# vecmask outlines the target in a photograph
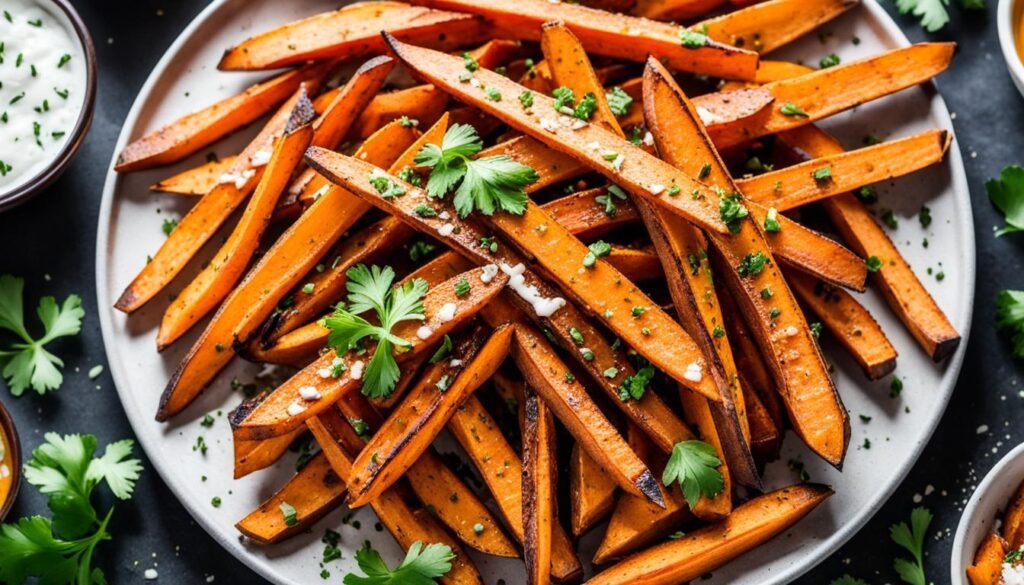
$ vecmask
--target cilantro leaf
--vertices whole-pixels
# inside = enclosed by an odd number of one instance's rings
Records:
[[[843,576],[839,578],[832,581],[830,585],[868,585],[868,583],[858,578],[854,578],[848,574],[844,574]]]
[[[63,377],[59,368],[64,365],[61,359],[47,350],[45,345],[61,337],[77,335],[81,328],[81,321],[85,314],[81,306],[81,299],[76,295],[69,295],[61,306],[53,297],[41,297],[36,313],[44,328],[44,336],[37,340],[32,338],[24,324],[23,295],[24,280],[10,275],[1,275],[0,280],[0,327],[17,335],[22,341],[11,344],[9,349],[0,350],[0,365],[4,366],[1,373],[13,395],[20,397],[29,386],[41,395],[62,385]]]
[[[896,0],[896,7],[901,14],[911,13],[919,18],[922,27],[929,32],[935,32],[945,26],[949,21],[949,14],[947,8],[949,4],[948,0]]]
[[[101,570],[92,566],[92,556],[99,542],[112,539],[106,528],[114,511],[112,507],[101,520],[93,507],[90,498],[95,487],[105,480],[116,497],[123,499],[129,498],[142,467],[138,460],[129,458],[133,442],[126,440],[109,444],[102,458],[93,458],[98,443],[93,435],[62,435],[47,433],[43,444],[35,449],[25,469],[25,480],[47,496],[53,519],[35,516],[0,526],[0,582],[18,585],[33,577],[43,584],[105,585],[107,581]]]
[[[394,570],[389,569],[378,552],[371,548],[368,543],[356,552],[356,560],[360,570],[367,576],[361,576],[351,573],[345,576],[343,583],[347,585],[434,585],[436,579],[448,573],[451,569],[451,561],[456,557],[449,546],[435,543],[425,546],[418,540],[411,545],[402,563]]]
[[[432,168],[427,184],[428,196],[441,199],[455,188],[453,204],[461,217],[465,218],[476,209],[487,215],[492,215],[498,210],[519,215],[524,212],[528,197],[523,189],[539,179],[539,175],[532,168],[519,164],[505,154],[477,159],[470,158],[482,150],[482,142],[473,126],[454,124],[446,133],[441,146],[427,144],[416,156],[415,163]]]
[[[378,341],[363,375],[362,394],[373,397],[386,397],[393,391],[402,373],[393,354],[395,347],[409,347],[412,343],[390,332],[398,323],[411,320],[424,320],[422,299],[429,289],[425,280],[414,279],[394,288],[395,273],[391,268],[359,264],[347,271],[348,308],[339,303],[333,314],[323,321],[329,330],[328,345],[340,355],[357,346],[365,337]],[[372,323],[359,314],[371,311],[374,313],[379,325]]]
[[[905,522],[901,522],[890,527],[890,537],[898,545],[912,554],[913,560],[898,558],[894,560],[894,568],[904,582],[913,585],[928,585],[924,570],[923,557],[924,542],[928,528],[933,518],[930,511],[922,507],[912,509],[911,516],[911,523],[909,528]]]
[[[125,500],[131,498],[136,482],[139,478],[142,468],[141,462],[137,459],[131,458],[134,441],[127,439],[107,445],[103,456],[92,460],[86,472],[87,481],[97,483],[104,479],[112,492],[118,499]]]
[[[985,186],[990,200],[1000,211],[1005,216],[1006,225],[996,232],[996,237],[1009,233],[1024,231],[1024,168],[1017,165],[1008,165],[1002,170],[999,178],[987,181]]]
[[[675,444],[663,473],[662,481],[667,487],[678,480],[691,510],[701,497],[713,498],[724,490],[724,478],[718,469],[722,464],[714,448],[708,443],[697,440],[687,440]]]
[[[1000,330],[1010,330],[1014,357],[1024,358],[1024,291],[1012,290],[1003,290],[998,294],[996,303],[997,315],[996,327]]]

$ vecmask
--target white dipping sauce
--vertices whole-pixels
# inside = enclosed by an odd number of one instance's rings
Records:
[[[80,41],[62,13],[51,13],[40,4],[31,0],[1,0],[0,5],[0,138],[0,193],[9,192],[30,181],[47,167],[60,153],[70,138],[83,106],[86,84],[86,63]]]

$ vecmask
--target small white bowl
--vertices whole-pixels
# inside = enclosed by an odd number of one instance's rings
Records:
[[[992,531],[1013,496],[1024,479],[1024,444],[1018,446],[999,460],[983,479],[970,498],[961,517],[952,546],[951,569],[951,585],[969,585],[966,576],[966,570],[972,563],[977,550],[985,536]],[[1010,3],[1014,0],[1002,0],[1003,3]]]
[[[1024,96],[1024,66],[1016,48],[1016,33],[1017,27],[1016,16],[1020,9],[1024,9],[1024,5],[1018,7],[1017,3],[1024,0],[999,0],[997,11],[998,31],[1001,51],[1007,66],[1010,76],[1019,92]]]

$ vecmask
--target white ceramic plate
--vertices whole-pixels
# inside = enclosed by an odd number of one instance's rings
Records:
[[[901,225],[891,235],[966,340],[943,366],[931,363],[875,292],[863,297],[900,352],[897,374],[906,382],[901,400],[889,398],[889,380],[869,384],[843,352],[826,341],[826,350],[836,365],[836,381],[853,420],[852,445],[842,474],[816,459],[792,436],[788,437],[781,460],[768,469],[768,484],[777,487],[795,481],[787,461],[802,460],[812,480],[834,485],[837,494],[791,531],[717,572],[706,584],[783,584],[804,573],[849,539],[885,501],[916,460],[940,418],[954,386],[964,354],[974,292],[975,252],[969,192],[956,143],[944,164],[880,187],[883,207],[894,208]],[[228,389],[231,377],[251,378],[254,368],[237,360],[185,414],[166,426],[153,421],[159,394],[195,333],[161,355],[154,352],[154,333],[167,300],[157,299],[130,319],[111,308],[119,293],[163,240],[161,219],[181,216],[190,203],[182,197],[149,194],[146,187],[164,176],[202,162],[201,153],[175,168],[119,176],[111,172],[106,181],[97,238],[97,284],[102,328],[109,362],[122,402],[137,435],[160,474],[194,517],[223,547],[275,583],[308,583],[318,580],[322,531],[329,526],[342,532],[346,559],[331,564],[332,574],[351,570],[353,551],[367,538],[393,562],[401,553],[388,534],[375,531],[372,513],[364,508],[355,515],[363,530],[341,524],[343,510],[328,515],[311,532],[278,546],[263,548],[241,542],[233,524],[282,484],[293,470],[290,456],[273,468],[238,481],[231,480],[232,458],[228,423],[221,417],[210,430],[198,425],[203,413],[232,408],[240,398]],[[215,65],[223,50],[252,34],[296,18],[335,8],[337,0],[319,0],[297,3],[268,0],[222,0],[204,10],[169,49],[143,87],[125,123],[118,146],[181,115],[244,88],[255,76],[217,72]],[[945,104],[931,86],[922,86],[861,107],[824,124],[854,148],[868,132],[888,138],[904,137],[934,126],[953,130]],[[822,29],[833,33],[823,41],[813,34],[777,56],[812,63],[834,51],[846,61],[908,44],[907,40],[874,0],[868,1]],[[516,562],[480,558],[487,582],[522,583],[522,572]],[[924,231],[916,218],[923,203],[931,207],[934,223]],[[237,152],[245,137],[238,135],[216,149],[225,154]],[[192,449],[201,434],[211,449],[204,457]],[[594,532],[580,544],[586,556],[597,544]],[[190,271],[169,288],[178,291],[195,270]],[[928,267],[946,274],[942,282],[926,273]],[[209,504],[214,495],[224,500],[218,509]],[[861,447],[867,437],[871,450]],[[871,416],[865,424],[858,415]]]

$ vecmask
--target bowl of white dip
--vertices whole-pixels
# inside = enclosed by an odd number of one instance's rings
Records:
[[[96,84],[96,60],[92,39],[81,18],[67,0],[4,0],[0,5],[0,211],[23,202],[50,184],[63,173],[79,148],[91,124]]]

